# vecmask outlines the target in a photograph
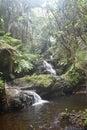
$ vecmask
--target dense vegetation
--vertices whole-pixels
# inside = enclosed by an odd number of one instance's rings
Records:
[[[86,38],[87,32],[87,16],[86,12],[87,10],[86,6],[87,2],[86,0],[79,1],[81,0],[69,0],[63,1],[65,0],[42,1],[44,0],[36,1],[32,2],[31,0],[27,0],[27,2],[22,0],[17,1],[17,0],[11,1],[13,0],[3,0],[5,1],[0,0],[0,42],[4,44],[5,43],[6,43],[13,47],[13,51],[10,52],[12,58],[9,58],[12,62],[10,66],[9,72],[5,69],[5,71],[3,71],[7,64],[6,61],[2,64],[6,64],[4,68],[2,66],[0,70],[2,74],[0,74],[1,76],[4,75],[5,79],[9,76],[5,76],[7,71],[7,73],[9,73],[10,77],[14,79],[14,75],[22,75],[35,73],[36,65],[40,60],[41,59],[49,59],[50,55],[54,56],[53,57],[51,61],[53,64],[56,70],[58,75],[64,74],[63,75],[69,83],[75,86],[82,80],[86,78],[86,74],[87,50],[87,36]]]
[[[29,75],[36,74],[28,78],[36,85],[39,83],[40,84],[48,83],[44,86],[47,87],[51,79],[49,81],[49,76],[45,75],[40,75],[41,63],[44,59],[52,63],[56,70],[57,74],[57,75],[61,75],[61,77],[65,79],[69,85],[69,87],[73,86],[74,88],[79,85],[79,86],[83,85],[86,86],[87,82],[86,83],[87,75],[87,20],[87,0],[32,0],[0,0],[0,78],[1,76],[0,83],[0,91],[3,87],[2,83],[3,84],[2,80],[11,80],[15,78],[16,77],[22,77],[28,74]],[[51,55],[54,58],[50,58]],[[39,77],[40,81],[38,79]],[[43,81],[45,80],[46,82]]]
[[[28,72],[28,74],[34,72],[36,60],[37,58],[37,60],[41,58],[49,59],[50,55],[53,55],[53,58],[51,62],[52,62],[56,69],[59,75],[63,74],[70,83],[75,84],[79,83],[79,80],[83,79],[83,75],[87,74],[86,73],[86,67],[87,55],[86,57],[87,49],[87,36],[86,38],[87,32],[87,16],[86,12],[87,10],[86,5],[87,1],[85,0],[79,1],[81,0],[63,0],[45,1],[41,0],[37,1],[33,1],[29,0],[25,1],[21,0],[20,1],[14,0],[15,1],[9,0],[3,0],[5,1],[0,0],[0,37],[1,41],[4,41],[15,49],[16,51],[13,52],[12,57],[12,64],[14,64],[12,70],[10,71],[10,75],[13,76],[12,74],[17,73],[25,74],[25,72]],[[29,70],[33,70],[34,71],[30,72],[29,71]],[[0,70],[2,73],[4,72]]]
[[[74,88],[74,92],[83,87],[87,87],[87,0],[0,0],[0,106],[3,106],[3,99],[5,99],[5,86],[4,82],[9,80],[13,80],[14,78],[23,77],[20,79],[18,79],[18,86],[26,82],[26,87],[28,83],[30,87],[42,89],[42,95],[44,95],[43,88],[47,91],[48,88],[51,88],[51,94],[60,95],[57,91],[61,90],[60,94],[61,93],[65,94],[67,88],[70,93]],[[73,119],[72,123],[77,124],[83,126],[87,125],[87,109],[83,112],[79,112],[76,114],[70,113],[67,111],[63,114]],[[44,71],[42,66],[42,62],[44,59],[51,63],[54,67],[61,80],[58,79],[51,75],[42,74]],[[64,89],[62,85],[65,81]],[[77,120],[78,116],[82,119]],[[0,111],[5,108],[1,107]],[[7,98],[6,101],[7,104]],[[76,122],[79,121],[79,123]],[[17,85],[17,80],[16,83]],[[48,93],[49,95],[49,90]]]

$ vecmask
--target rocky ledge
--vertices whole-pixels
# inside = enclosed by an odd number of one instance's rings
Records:
[[[60,76],[55,76],[47,74],[40,74],[42,75],[38,75],[26,76],[22,78],[15,79],[13,82],[13,85],[19,86],[21,89],[25,89],[34,90],[42,97],[46,99],[52,98],[63,95],[68,94],[72,94],[73,92],[73,87],[68,84],[65,80],[65,79]]]
[[[14,111],[19,110],[25,107],[28,107],[34,103],[34,98],[32,94],[28,92],[28,93],[25,91],[23,91],[17,88],[6,88],[5,90],[5,94],[1,102],[0,101],[1,106],[0,107],[0,111],[1,113],[10,111]],[[1,107],[2,105],[2,109]]]

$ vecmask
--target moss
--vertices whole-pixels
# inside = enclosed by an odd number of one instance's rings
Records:
[[[72,125],[86,129],[87,129],[87,109],[83,110],[85,111],[81,111],[81,110],[77,112],[77,111],[74,110],[70,112],[69,110],[61,113],[60,116],[61,114],[60,118],[61,117],[60,119],[61,121],[66,120],[68,120],[71,125],[72,123]]]
[[[43,74],[45,75],[38,75],[26,76],[22,78],[18,79],[17,79],[13,82],[20,86],[31,87],[45,87],[46,88],[53,85],[55,81],[55,78],[51,75],[47,75]]]
[[[4,86],[3,79],[2,81],[0,77],[0,94],[4,88]]]
[[[75,86],[82,82],[82,80],[83,82],[85,78],[84,75],[84,70],[75,66],[75,64],[72,64],[72,66],[70,68],[63,76],[66,80],[71,86]]]

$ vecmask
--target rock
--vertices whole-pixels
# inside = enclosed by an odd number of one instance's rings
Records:
[[[10,109],[15,110],[17,110],[23,108],[24,106],[20,99],[19,98],[15,99],[17,98],[13,99],[10,101]]]
[[[71,111],[72,112],[67,111],[67,108],[66,111],[61,113],[59,113],[58,118],[61,124],[63,124],[63,122],[67,122],[65,124],[65,126],[64,130],[87,130],[87,126],[84,121],[85,118],[86,120],[86,111],[80,111],[76,112],[75,110]]]
[[[13,52],[17,51],[11,46],[6,43],[4,42],[6,41],[0,40],[0,72],[2,72],[2,74],[0,74],[4,79],[9,79],[10,77],[10,75],[13,71]]]
[[[26,94],[21,90],[16,88],[6,88],[6,93],[7,101],[7,105],[9,110],[19,110],[25,107],[33,104],[33,98],[30,98],[32,97]]]
[[[3,89],[0,93],[0,114],[2,114],[6,112],[7,110],[7,100],[5,92],[5,89]]]
[[[71,126],[66,126],[64,130],[85,130],[83,128]]]
[[[52,97],[53,98],[58,96],[65,95],[65,94],[70,92],[70,93],[72,92],[68,90],[70,89],[72,90],[70,86],[69,86],[65,80],[65,79],[60,76],[56,76],[44,74],[40,74],[42,75],[38,75],[26,76],[22,78],[17,79],[16,78],[13,82],[14,85],[21,86],[20,88],[23,89],[31,90],[35,90],[40,96],[46,99],[48,99]],[[24,87],[25,86],[27,87]]]

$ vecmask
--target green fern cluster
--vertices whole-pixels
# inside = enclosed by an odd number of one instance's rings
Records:
[[[20,53],[17,54],[16,52],[14,55],[14,70],[16,73],[25,72],[26,72],[32,69],[33,67],[33,63],[32,65],[31,60],[29,56],[30,55],[25,55],[27,54],[23,55]]]

